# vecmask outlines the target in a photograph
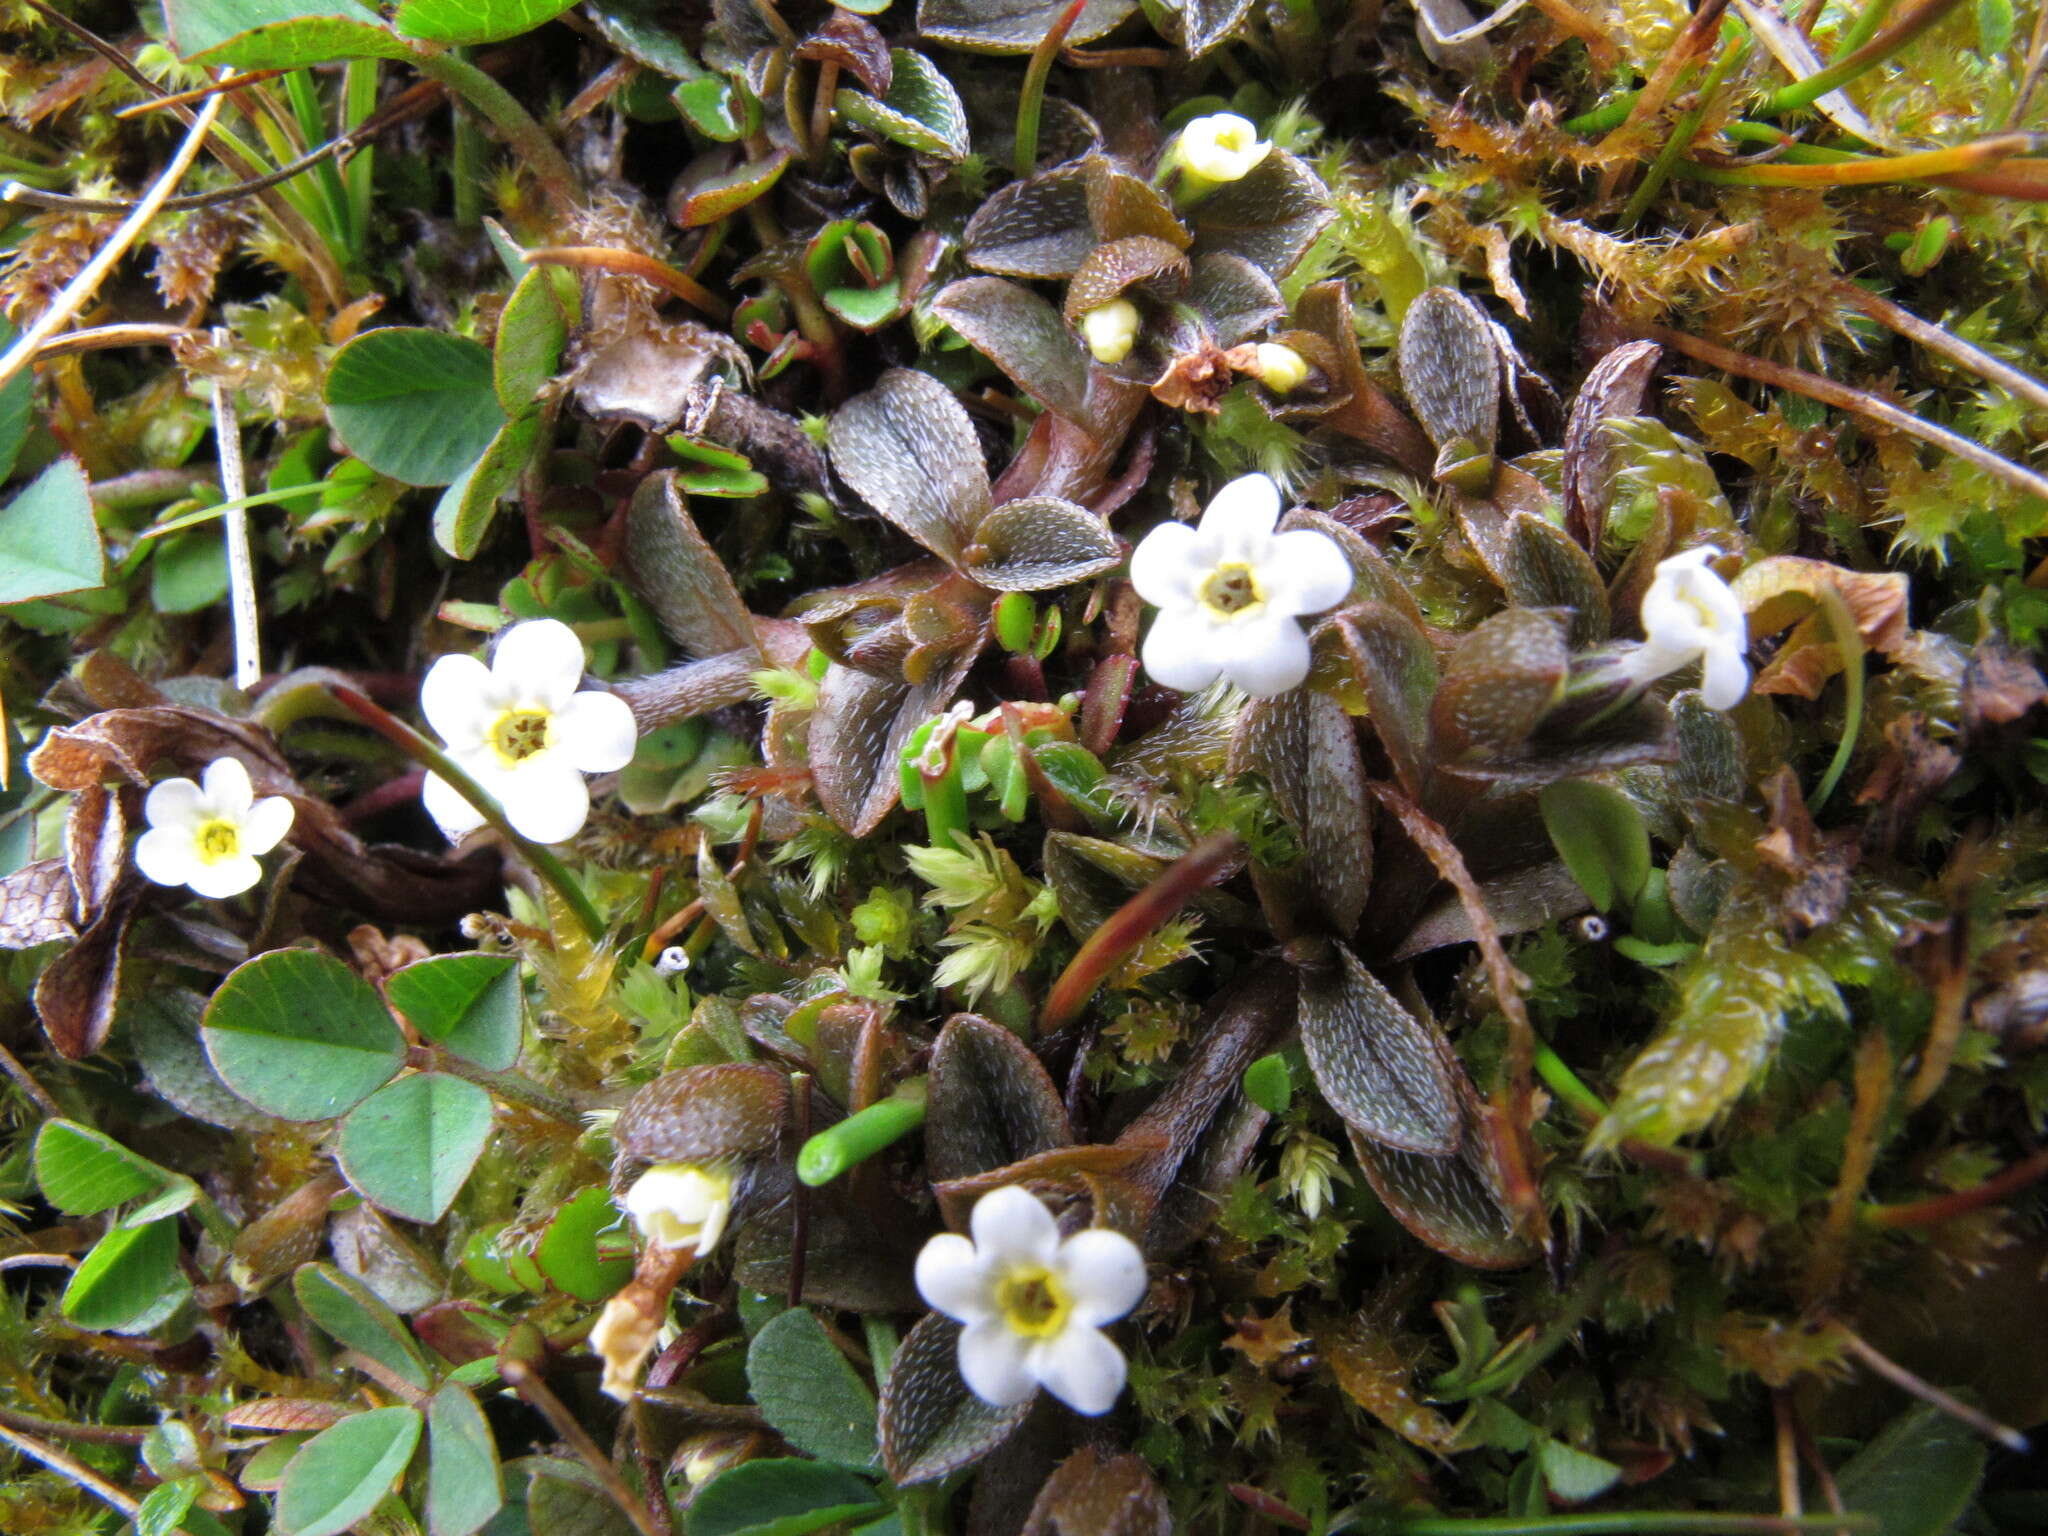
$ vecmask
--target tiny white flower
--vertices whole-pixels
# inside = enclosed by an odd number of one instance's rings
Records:
[[[700,1258],[715,1248],[725,1228],[732,1206],[734,1183],[731,1171],[710,1165],[678,1162],[654,1165],[644,1172],[625,1196],[626,1209],[649,1242],[666,1247],[692,1246]]]
[[[1140,312],[1129,299],[1116,298],[1083,314],[1079,323],[1081,334],[1095,361],[1105,365],[1114,365],[1123,361],[1133,349],[1141,326]]]
[[[282,840],[295,818],[291,802],[280,795],[256,800],[247,770],[239,760],[225,756],[207,765],[200,784],[184,777],[165,780],[152,787],[143,805],[148,827],[133,849],[136,866],[147,879],[162,885],[186,885],[202,896],[219,899],[251,888],[262,878],[257,856],[270,851]]]
[[[1148,533],[1132,555],[1130,579],[1140,596],[1160,609],[1142,648],[1143,667],[1157,682],[1182,691],[1198,691],[1222,676],[1255,696],[1274,696],[1300,685],[1310,668],[1310,647],[1296,617],[1329,609],[1349,594],[1354,576],[1341,548],[1330,537],[1310,529],[1274,533],[1281,507],[1278,486],[1264,474],[1250,474],[1229,483],[1212,499],[1198,527],[1168,521]]]
[[[682,945],[672,945],[663,949],[654,963],[655,972],[666,979],[681,975],[689,969],[692,963],[688,952]]]
[[[429,724],[443,737],[449,756],[499,801],[513,829],[541,844],[572,838],[588,818],[589,798],[582,774],[622,769],[634,754],[637,732],[631,709],[615,694],[576,690],[584,669],[584,647],[572,629],[555,619],[541,619],[512,625],[499,637],[489,667],[470,654],[443,655],[428,671],[421,689],[421,708]],[[481,816],[438,775],[429,775],[422,790],[425,808],[452,841],[482,824]]]
[[[1183,130],[1172,152],[1175,163],[1206,183],[1227,183],[1241,179],[1264,160],[1272,144],[1259,138],[1255,124],[1234,113],[1220,113],[1193,119]]]
[[[1721,553],[1712,546],[1702,546],[1661,561],[1639,611],[1646,641],[1622,660],[1622,672],[1640,684],[1651,683],[1699,660],[1702,664],[1701,700],[1713,709],[1730,710],[1744,697],[1750,679],[1746,656],[1748,641],[1745,614],[1732,589],[1708,564]]]
[[[1144,1297],[1147,1281],[1143,1256],[1127,1236],[1104,1228],[1088,1229],[1062,1240],[1052,1214],[1029,1192],[1014,1184],[991,1191],[977,1202],[969,1220],[973,1239],[950,1233],[930,1238],[918,1257],[914,1274],[921,1296],[936,1310],[965,1325],[958,1344],[958,1364],[964,1382],[981,1399],[1000,1408],[1024,1403],[1042,1386],[1080,1413],[1098,1415],[1109,1411],[1126,1383],[1126,1359],[1100,1329],[1128,1314]]]
[[[1281,343],[1261,342],[1255,348],[1253,373],[1275,395],[1288,394],[1305,382],[1309,371],[1308,363],[1296,350]]]

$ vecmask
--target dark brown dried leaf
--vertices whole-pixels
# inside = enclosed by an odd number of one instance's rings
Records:
[[[935,1183],[973,1177],[1073,1142],[1073,1135],[1059,1091],[1036,1056],[1014,1033],[982,1017],[961,1013],[948,1020],[934,1044],[931,1057],[925,1135],[928,1173]]]
[[[1034,278],[1069,278],[1099,241],[1090,221],[1085,162],[1077,161],[1052,168],[1024,181],[1009,183],[987,199],[970,219],[963,234],[963,254],[970,265],[996,274]]]
[[[1022,389],[1077,425],[1087,426],[1088,354],[1053,304],[1022,286],[995,277],[971,277],[951,284],[934,299],[931,308]]]

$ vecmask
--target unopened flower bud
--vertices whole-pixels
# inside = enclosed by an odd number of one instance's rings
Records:
[[[1114,365],[1123,361],[1133,349],[1141,324],[1140,312],[1130,300],[1117,298],[1084,314],[1080,322],[1081,333],[1094,359],[1103,365]]]
[[[1272,394],[1285,395],[1300,387],[1307,380],[1309,365],[1302,355],[1290,347],[1279,343],[1264,342],[1256,345],[1253,373]]]
[[[1272,148],[1270,142],[1260,139],[1255,124],[1234,113],[1218,113],[1189,121],[1169,152],[1164,166],[1181,170],[1186,194],[1200,196],[1217,186],[1239,180],[1261,163]]]

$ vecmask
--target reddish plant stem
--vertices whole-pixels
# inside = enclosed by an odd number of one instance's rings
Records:
[[[1041,1012],[1041,1033],[1049,1033],[1072,1022],[1111,971],[1153,932],[1173,917],[1195,894],[1233,872],[1243,857],[1243,844],[1231,833],[1215,833],[1205,838],[1116,911],[1088,937],[1056,982]]]
[[[2030,1156],[1970,1188],[1910,1203],[1865,1206],[1860,1214],[1865,1224],[1884,1229],[1909,1229],[1939,1225],[2004,1200],[2048,1176],[2048,1149]]]

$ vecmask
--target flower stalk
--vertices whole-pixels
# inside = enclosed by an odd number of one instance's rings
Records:
[[[798,1178],[808,1186],[819,1188],[921,1127],[926,1117],[928,1080],[920,1075],[898,1086],[890,1096],[875,1103],[807,1139],[795,1160]]]
[[[539,878],[548,884],[575,915],[592,942],[602,941],[607,927],[592,901],[557,854],[514,830],[497,801],[442,750],[353,687],[338,683],[328,685],[335,700],[418,764],[442,779],[520,853]]]

